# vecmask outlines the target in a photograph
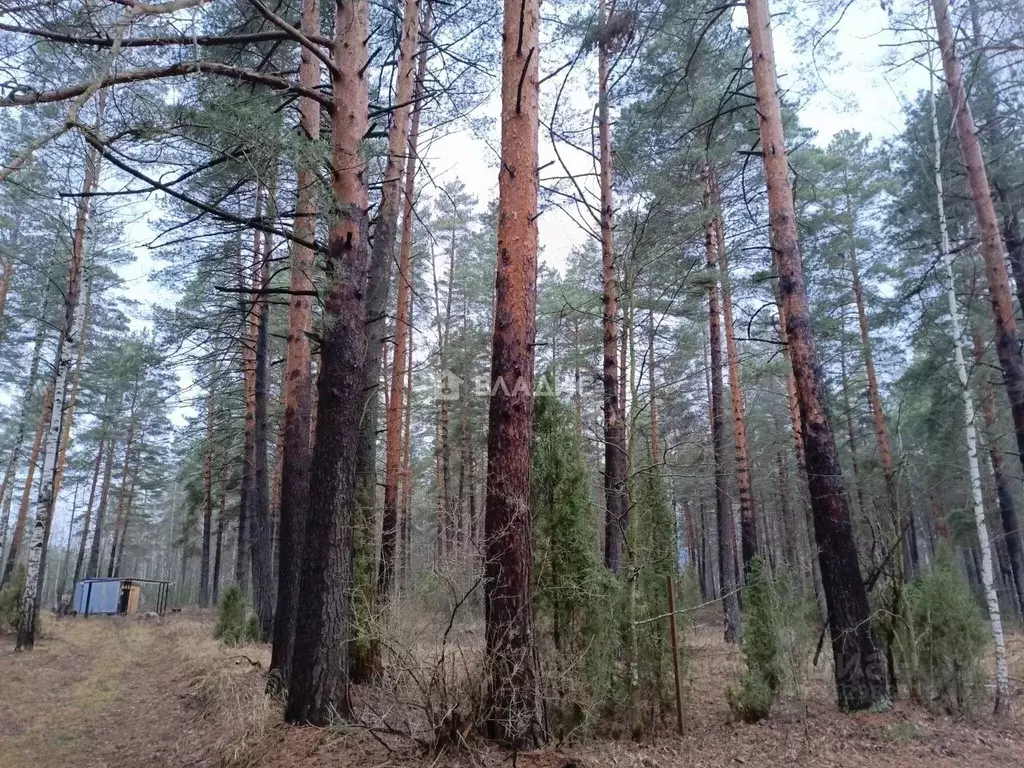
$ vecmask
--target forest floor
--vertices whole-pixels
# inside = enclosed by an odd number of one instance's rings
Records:
[[[644,740],[597,738],[580,747],[551,748],[514,757],[470,735],[466,750],[438,759],[393,739],[387,747],[362,728],[321,729],[288,727],[281,722],[279,706],[263,694],[269,649],[263,646],[225,647],[212,639],[213,615],[174,615],[161,619],[127,618],[47,619],[42,640],[31,654],[14,654],[10,638],[0,638],[0,765],[4,768],[170,768],[232,766],[251,768],[336,767],[541,768],[675,768],[685,766],[836,766],[985,767],[1024,765],[1024,635],[1011,634],[1012,715],[998,719],[983,715],[967,720],[937,716],[901,700],[886,714],[841,715],[836,710],[825,670],[806,679],[799,701],[789,700],[766,722],[752,726],[731,721],[722,691],[742,669],[737,651],[719,642],[713,614],[689,636],[690,680],[686,699],[685,736],[675,734],[672,722]]]

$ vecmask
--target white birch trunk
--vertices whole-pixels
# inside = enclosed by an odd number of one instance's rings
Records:
[[[33,523],[28,554],[26,583],[20,606],[17,646],[20,650],[31,649],[34,644],[35,625],[39,606],[39,585],[46,527],[52,507],[52,500],[60,438],[63,427],[68,379],[73,357],[84,322],[84,302],[79,301],[73,309],[73,320],[69,331],[59,344],[52,413],[43,443],[42,458],[41,483],[36,502],[35,518]]]
[[[961,342],[961,324],[956,300],[954,276],[943,196],[943,184],[941,170],[941,144],[934,91],[931,89],[932,126],[935,149],[934,170],[941,235],[940,249],[947,280],[947,293],[952,330],[955,366],[961,386],[965,419],[965,430],[971,487],[972,503],[982,557],[982,581],[989,614],[996,655],[995,709],[998,713],[1008,701],[1008,667],[1000,611],[994,584],[991,546],[984,513],[983,497],[978,457],[974,407],[969,385],[969,379]]]

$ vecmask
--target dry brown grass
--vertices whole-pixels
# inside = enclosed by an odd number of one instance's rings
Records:
[[[505,768],[512,756],[460,727],[461,748],[439,757],[424,747],[430,724],[424,712],[426,691],[440,715],[467,694],[459,687],[479,668],[480,628],[471,618],[448,631],[439,611],[418,614],[406,605],[389,641],[387,686],[360,689],[354,698],[363,723],[326,729],[296,728],[281,723],[281,704],[263,694],[270,651],[266,646],[227,647],[212,639],[212,614],[174,616],[160,621],[94,619],[53,621],[35,653],[14,655],[7,646],[0,651],[0,767],[5,768],[40,767],[194,768],[390,767]],[[687,642],[691,674],[687,692],[685,735],[676,735],[672,720],[660,724],[643,742],[598,738],[571,750],[548,749],[516,758],[519,768],[560,768],[564,766],[660,768],[751,765],[796,768],[815,766],[944,768],[1018,766],[1024,762],[1024,701],[1020,681],[1024,672],[1024,638],[1017,632],[1009,635],[1013,714],[997,721],[983,712],[970,721],[939,717],[901,700],[890,713],[843,715],[836,711],[829,662],[802,666],[800,680],[768,721],[754,726],[732,722],[722,691],[741,674],[742,661],[737,651],[720,642],[717,611],[701,612]]]

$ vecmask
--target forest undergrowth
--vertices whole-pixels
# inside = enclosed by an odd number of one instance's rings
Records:
[[[1024,759],[1024,724],[1019,670],[1024,669],[1024,638],[1018,632],[1008,635],[1012,681],[1010,716],[955,718],[935,714],[899,698],[889,713],[845,715],[836,712],[830,665],[824,655],[816,668],[808,664],[797,695],[783,696],[767,719],[751,726],[736,720],[726,702],[725,687],[738,681],[744,669],[739,650],[720,641],[719,611],[712,605],[700,610],[687,638],[690,677],[685,690],[683,735],[676,734],[674,718],[666,717],[643,739],[613,738],[614,723],[605,723],[585,742],[514,755],[491,745],[473,729],[472,690],[464,686],[482,655],[482,625],[467,618],[434,635],[437,623],[423,612],[398,632],[411,652],[400,675],[389,675],[389,690],[357,685],[352,696],[358,722],[326,728],[291,728],[282,723],[281,708],[265,693],[270,646],[254,644],[228,645],[213,639],[213,613],[174,615],[161,619],[47,619],[37,654],[17,657],[6,649],[0,656],[0,680],[26,694],[22,697],[0,696],[0,766],[63,766],[288,768],[292,766],[503,766],[511,763],[532,768],[631,766],[650,768],[741,765],[796,766],[1010,766]],[[452,720],[452,741],[430,745],[425,738],[445,715]]]

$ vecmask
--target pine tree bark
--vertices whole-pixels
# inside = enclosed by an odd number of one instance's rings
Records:
[[[998,156],[1006,139],[1006,133],[998,112],[1000,95],[991,67],[981,24],[981,12],[977,0],[970,0],[969,7],[975,52],[973,56],[974,70],[972,89],[980,105],[980,115],[985,128],[979,135],[993,156]],[[1013,179],[1007,179],[1006,169],[1002,162],[992,162],[988,167],[992,180],[1001,219],[1001,232],[1016,287],[1016,292],[1019,304],[1024,310],[1024,238],[1022,238],[1019,214],[1008,191],[1014,184]]]
[[[219,472],[219,504],[217,528],[215,540],[213,567],[211,585],[211,600],[214,605],[218,604],[221,578],[223,543],[226,519],[227,491],[227,476],[226,467],[222,462]]]
[[[845,340],[845,313],[843,319],[844,331],[840,347],[840,376],[843,402],[854,487],[856,492],[857,506],[856,513],[868,520],[869,509],[864,492],[864,483],[861,475],[854,403],[851,399],[847,363],[847,356]]]
[[[617,318],[618,291],[614,245],[614,206],[612,184],[612,151],[609,109],[609,58],[608,43],[603,33],[607,20],[606,0],[599,0],[598,85],[598,105],[601,209],[600,222],[602,250],[603,314],[603,397],[605,468],[604,477],[605,501],[605,566],[617,575],[621,569],[625,535],[628,525],[626,487],[626,445],[624,416],[617,378],[618,353],[616,343],[618,339]]]
[[[216,369],[211,374],[206,402],[206,426],[205,443],[203,451],[203,523],[201,551],[199,594],[199,602],[201,606],[209,606],[211,597],[210,582],[210,564],[213,506],[213,446],[215,397],[214,386],[216,379]]]
[[[780,102],[777,87],[769,14],[766,0],[747,0],[746,4],[761,137],[761,149],[767,185],[772,246],[779,266],[779,288],[785,309],[788,343],[801,415],[805,459],[816,538],[820,553],[820,567],[833,651],[838,702],[842,710],[861,710],[878,706],[886,700],[884,666],[871,623],[867,594],[860,572],[852,526],[833,432],[824,404],[821,378],[817,363],[798,240],[792,191],[789,181]]]
[[[533,748],[544,740],[545,723],[541,703],[535,641],[532,623],[532,559],[530,494],[537,257],[539,90],[539,0],[505,0],[503,21],[501,166],[499,173],[498,259],[496,273],[491,378],[493,396],[489,400],[488,469],[485,515],[485,626],[488,697],[487,731],[492,739],[519,749]]]
[[[709,299],[709,340],[710,362],[709,370],[712,453],[716,508],[719,573],[719,591],[723,612],[724,639],[728,643],[736,643],[740,629],[740,613],[737,587],[734,542],[734,526],[725,465],[725,440],[724,391],[722,369],[721,317],[719,287],[720,269],[718,260],[721,249],[719,242],[710,168],[706,164],[701,173],[704,187],[703,205],[705,217],[704,225]]]
[[[91,483],[89,496],[82,526],[81,538],[72,581],[72,586],[80,580],[85,561],[85,554],[91,525],[96,493],[99,482],[107,437],[105,430],[101,435],[99,440]]]
[[[270,507],[269,434],[268,426],[270,305],[266,291],[269,286],[273,241],[270,232],[263,236],[261,257],[254,281],[260,292],[255,304],[256,342],[253,359],[252,490],[251,523],[250,527],[252,602],[258,617],[263,638],[270,638],[273,633],[275,597],[273,554],[273,518]],[[276,218],[276,179],[272,178],[266,188],[266,216],[272,223]]]
[[[53,384],[51,380],[43,395],[42,408],[28,461],[27,472],[15,525],[12,534],[11,542],[2,578],[0,584],[6,585],[12,576],[18,560],[25,535],[25,528],[31,503],[33,483],[38,465],[47,426],[51,418],[53,402]]]
[[[369,7],[368,0],[352,0],[336,6],[332,82],[332,187],[338,211],[330,230],[327,263],[328,284],[324,302],[324,317],[318,387],[315,447],[313,451],[290,684],[285,716],[289,722],[322,725],[350,716],[350,650],[353,633],[354,526],[356,522],[356,466],[366,354],[366,308],[364,303],[369,256],[366,177],[361,145],[368,128],[367,50]]]
[[[977,439],[973,398],[970,391],[969,378],[961,341],[962,329],[956,298],[955,283],[945,210],[941,161],[941,145],[934,91],[931,89],[932,131],[935,149],[934,162],[934,173],[940,228],[940,250],[946,277],[947,297],[954,351],[954,362],[961,388],[965,422],[965,433],[973,510],[981,553],[980,580],[984,597],[987,604],[996,657],[995,702],[994,710],[998,713],[1008,706],[1009,677],[999,604],[994,585],[991,548],[985,516],[979,464],[977,454]],[[935,0],[935,10],[938,17],[943,0]],[[941,21],[939,29],[941,43],[943,35]],[[948,16],[945,21],[948,36]],[[1001,266],[1005,278],[1005,265]]]
[[[402,467],[400,473],[402,481],[402,495],[399,513],[399,525],[401,529],[401,557],[400,561],[401,572],[398,576],[399,583],[406,584],[411,567],[411,508],[412,488],[411,433],[412,397],[406,397],[402,443],[403,447]],[[413,384],[413,355],[414,349],[413,322],[414,296],[410,295],[409,307],[408,354],[406,367],[407,373],[406,391],[411,393]]]
[[[395,556],[400,524],[399,505],[399,479],[403,464],[403,423],[406,407],[409,354],[411,347],[411,324],[413,212],[421,106],[424,91],[428,60],[426,42],[429,35],[432,15],[432,2],[428,0],[421,24],[420,36],[423,40],[417,58],[417,66],[413,94],[413,109],[408,133],[406,166],[404,177],[404,199],[397,294],[396,339],[392,366],[391,389],[387,412],[384,502],[380,560],[377,579],[378,599],[388,601],[395,584]]]
[[[256,349],[259,330],[259,301],[255,298],[259,282],[260,265],[262,261],[262,230],[255,230],[253,234],[252,257],[247,268],[240,247],[237,256],[240,294],[239,306],[242,316],[240,340],[244,406],[242,466],[238,520],[235,571],[236,584],[246,597],[251,595],[253,531],[256,499],[255,462],[256,458],[255,439],[256,411]],[[258,218],[263,215],[263,185],[257,185],[254,214]]]
[[[9,531],[11,506],[15,482],[23,450],[30,411],[36,388],[39,365],[46,336],[47,325],[45,321],[48,299],[48,292],[43,302],[41,316],[44,320],[40,325],[34,341],[30,365],[18,418],[17,429],[7,463],[0,492],[0,517],[2,524],[0,531],[0,558],[4,555],[7,549],[7,535]],[[8,575],[5,565],[0,582],[0,586],[6,583]],[[34,445],[42,438],[40,432],[40,437],[34,441]],[[40,425],[45,421],[45,416],[40,419]],[[29,466],[35,465],[33,460]],[[37,450],[34,446],[33,452]]]
[[[997,439],[998,420],[992,383],[988,375],[983,373],[980,380],[981,394],[980,400],[988,445],[989,460],[994,482],[1002,529],[1006,546],[1006,554],[1011,574],[1012,586],[1016,595],[1017,604],[1024,613],[1024,569],[1021,562],[1022,554],[1021,535],[1017,525],[1017,517],[1010,480],[1006,472],[1004,458]],[[972,329],[973,352],[976,370],[985,372],[985,351],[980,329],[975,325]]]
[[[130,508],[129,497],[131,493],[132,461],[132,452],[135,444],[137,424],[135,402],[139,396],[137,388],[133,398],[131,412],[132,416],[129,423],[125,446],[124,459],[122,465],[121,477],[118,489],[114,530],[107,570],[107,578],[117,575],[120,557],[119,553],[123,551],[128,514]]]
[[[287,689],[294,643],[300,567],[305,530],[305,517],[308,501],[311,452],[311,415],[312,363],[309,336],[312,314],[310,293],[314,287],[312,277],[315,253],[313,249],[295,242],[292,246],[291,259],[288,333],[284,379],[284,405],[279,522],[278,586],[270,672]],[[297,195],[293,229],[297,238],[307,242],[315,242],[318,201],[316,192],[317,174],[314,168],[303,165],[296,169]],[[308,141],[317,142],[320,136],[320,104],[312,98],[303,97],[299,99],[300,129]],[[300,46],[299,83],[307,89],[320,85],[320,59],[305,46]],[[321,34],[319,0],[302,0],[301,31],[308,37]],[[222,512],[218,521],[218,543],[223,529],[225,473],[222,468]]]
[[[741,549],[744,580],[748,577],[751,562],[758,552],[757,521],[757,510],[752,491],[746,421],[739,355],[735,337],[732,297],[728,263],[728,251],[725,244],[724,223],[721,211],[721,197],[717,181],[709,165],[708,171],[712,192],[712,201],[716,209],[715,224],[717,232],[718,259],[721,276],[721,298],[729,376],[735,447],[735,464],[741,519]]]
[[[895,577],[901,579],[912,577],[914,565],[911,544],[913,532],[907,535],[907,527],[900,509],[896,471],[889,440],[886,420],[882,403],[871,344],[869,323],[866,310],[858,262],[855,248],[851,247],[847,255],[851,276],[851,285],[857,313],[859,333],[868,386],[869,403],[871,408],[876,440],[881,461],[890,515],[894,530],[894,542],[902,548],[902,567]]]
[[[99,501],[96,513],[93,537],[90,546],[89,557],[85,571],[85,576],[89,578],[98,576],[100,572],[100,554],[104,522],[109,498],[109,493],[115,459],[115,454],[118,441],[115,437],[108,441],[107,453],[104,462],[104,472]]]
[[[381,203],[373,224],[373,238],[369,264],[366,300],[367,346],[363,388],[356,493],[358,516],[356,531],[356,619],[359,638],[353,648],[353,675],[356,682],[368,680],[378,674],[380,662],[379,644],[368,632],[375,608],[376,575],[374,569],[376,559],[377,477],[377,444],[387,328],[387,309],[393,266],[396,259],[395,248],[402,188],[402,173],[406,155],[408,130],[416,67],[415,60],[419,26],[419,0],[404,0],[398,50],[392,120],[388,135],[388,151],[381,189]]]
[[[1002,241],[983,156],[964,86],[962,67],[956,53],[946,0],[932,0],[948,95],[953,108],[955,125],[980,239],[980,250],[984,262],[995,329],[995,345],[1010,403],[1020,459],[1024,467],[1024,359],[1016,326]]]

